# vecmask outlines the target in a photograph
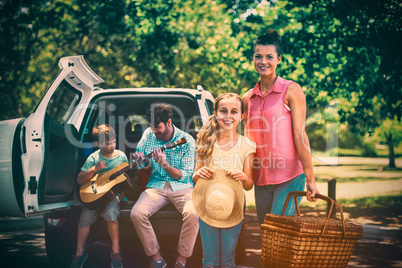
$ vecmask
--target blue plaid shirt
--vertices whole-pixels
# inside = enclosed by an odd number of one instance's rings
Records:
[[[172,177],[152,158],[150,160],[152,171],[147,187],[156,189],[163,190],[167,181],[170,183],[170,186],[173,191],[181,190],[194,187],[194,184],[192,178],[195,166],[195,140],[191,135],[183,131],[172,125],[174,129],[174,133],[173,137],[170,141],[166,142],[158,140],[152,132],[151,128],[147,128],[144,132],[142,137],[136,149],[137,152],[142,152],[146,155],[151,153],[156,149],[168,143],[176,141],[185,138],[187,143],[178,146],[164,151],[168,163],[175,168],[180,169],[182,173],[181,179],[176,180]]]

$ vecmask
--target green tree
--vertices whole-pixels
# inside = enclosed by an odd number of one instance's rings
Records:
[[[37,40],[35,29],[32,26],[32,21],[34,21],[40,4],[36,3],[30,7],[32,12],[28,12],[28,4],[24,1],[10,1],[3,1],[0,5],[0,90],[0,119],[18,117],[28,112],[26,106],[22,103],[21,98],[22,92],[28,98],[35,98],[34,94],[23,88],[23,81],[28,71],[28,68],[32,53],[31,44]]]
[[[0,110],[1,119],[25,116],[29,115],[52,80],[58,74],[57,62],[62,56],[77,55],[83,55],[97,73],[101,75],[110,86],[123,86],[124,80],[118,74],[123,69],[125,58],[120,56],[123,50],[129,50],[131,46],[129,41],[126,37],[126,28],[124,24],[124,1],[92,0],[88,1],[78,0],[65,1],[61,0],[52,1],[5,1],[0,5],[1,19],[0,33],[2,37],[0,44],[2,68],[0,72],[1,101]]]
[[[354,99],[354,105],[350,107],[339,105],[341,123],[347,121],[354,131],[362,134],[371,133],[385,120],[396,118],[400,123],[402,112],[402,94],[401,85],[402,69],[395,66],[401,66],[401,51],[398,47],[402,40],[402,23],[400,19],[402,14],[402,6],[397,0],[371,1],[358,0],[351,1],[341,0],[334,1],[318,0],[314,1],[298,0],[289,2],[279,0],[277,4],[282,5],[283,9],[277,18],[288,18],[287,26],[282,28],[284,40],[288,40],[285,46],[285,67],[283,71],[290,76],[295,75],[299,83],[306,86],[307,103],[314,103],[319,107],[325,107],[331,99],[337,98]],[[394,142],[386,142],[392,147]],[[390,166],[394,165],[390,157]]]
[[[388,147],[389,151],[389,161],[390,159],[389,166],[391,168],[395,168],[395,153],[394,148],[398,146],[402,141],[402,124],[396,117],[392,119],[386,119],[381,122],[380,126],[376,129],[375,134],[379,137],[381,141],[385,141]]]
[[[230,91],[243,93],[254,85],[259,78],[252,65],[252,49],[255,38],[269,28],[277,29],[284,39],[284,54],[278,72],[281,76],[297,81],[305,90],[308,107],[308,116],[325,107],[335,98],[347,99],[351,105],[340,104],[340,118],[361,133],[371,133],[386,119],[401,121],[401,60],[401,7],[397,0],[376,1],[372,0],[337,1],[315,0],[276,1],[190,0],[183,1],[175,0],[119,0],[40,0],[36,1],[16,0],[5,0],[0,3],[0,89],[0,119],[29,115],[58,70],[57,63],[62,56],[82,54],[94,70],[107,81],[105,87],[154,86],[195,88],[198,83],[214,94]],[[395,141],[387,143],[392,147]],[[395,135],[389,135],[391,139],[395,139]]]
[[[128,82],[134,86],[150,86],[183,87],[195,88],[197,84],[201,84],[214,94],[229,91],[240,92],[241,84],[237,75],[242,72],[241,63],[242,52],[239,48],[237,40],[231,34],[231,18],[225,11],[226,6],[213,0],[202,1],[186,0],[188,1],[172,0],[164,1],[138,0],[136,1],[127,1],[127,9],[126,24],[130,31],[129,37],[135,45],[129,55],[132,62],[129,66],[127,76]]]
[[[1,93],[0,104],[0,119],[26,116],[30,114],[44,92],[58,72],[57,63],[61,57],[71,55],[83,55],[92,68],[106,81],[105,87],[154,86],[195,88],[198,83],[215,94],[227,91],[241,92],[242,86],[241,75],[244,69],[242,65],[246,60],[231,29],[232,19],[227,11],[229,7],[217,1],[182,1],[176,0],[160,1],[138,0],[134,1],[92,0],[10,1],[6,1],[0,3],[1,25],[0,57],[2,65],[0,72]]]
[[[306,94],[309,116],[318,110],[323,110],[334,99],[344,99],[351,100],[350,105],[340,105],[339,109],[341,122],[347,122],[352,127],[353,131],[360,134],[371,133],[385,120],[396,117],[400,123],[402,112],[401,67],[401,51],[399,47],[402,40],[401,36],[402,32],[402,6],[397,0],[369,1],[357,0],[350,1],[342,0],[331,1],[323,0],[298,0],[294,1],[261,2],[255,9],[242,16],[247,18],[234,25],[234,32],[244,34],[248,39],[239,44],[244,47],[245,56],[252,58],[252,40],[269,28],[278,30],[284,41],[284,52],[278,73],[282,76],[297,81],[302,87]],[[256,80],[250,79],[250,88]],[[393,146],[394,142],[388,141],[388,145]],[[390,155],[390,166],[394,165]],[[253,78],[252,74],[248,73],[248,78]],[[393,140],[394,135],[388,137]]]
[[[330,97],[356,98],[357,102],[355,106],[350,109],[340,108],[341,121],[347,121],[354,130],[362,134],[371,133],[384,121],[396,118],[400,123],[402,112],[402,90],[401,85],[402,69],[395,66],[401,66],[402,52],[398,47],[402,40],[402,23],[400,19],[402,14],[402,6],[399,1],[393,0],[376,1],[372,0],[366,1],[359,0],[349,1],[327,1],[322,0],[318,1],[292,1],[294,9],[297,4],[309,12],[303,12],[301,19],[303,27],[294,34],[294,39],[307,41],[304,47],[305,51],[310,51],[306,56],[306,62],[303,66],[306,72],[311,78],[310,84],[328,93]],[[389,167],[395,166],[393,153],[394,135],[386,135],[387,139],[386,143],[390,146]],[[297,55],[297,51],[304,51],[300,49],[303,41],[299,46],[295,46],[292,55]]]

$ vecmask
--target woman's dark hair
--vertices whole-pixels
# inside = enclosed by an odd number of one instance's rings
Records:
[[[266,33],[259,36],[257,38],[254,43],[254,47],[253,50],[255,53],[255,49],[257,45],[274,45],[276,48],[276,52],[277,50],[278,57],[281,56],[282,52],[282,45],[281,38],[277,32],[277,31],[270,29],[266,31]]]

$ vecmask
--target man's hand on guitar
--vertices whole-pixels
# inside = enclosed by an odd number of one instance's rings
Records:
[[[153,152],[152,156],[153,158],[162,168],[166,167],[167,164],[166,155],[161,149],[162,148],[158,148]]]
[[[142,165],[145,158],[144,153],[142,152],[136,152],[132,154],[133,160],[135,163],[136,161],[137,167],[143,166]]]

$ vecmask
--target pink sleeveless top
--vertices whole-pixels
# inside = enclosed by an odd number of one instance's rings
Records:
[[[294,81],[286,80],[278,76],[273,87],[264,97],[260,90],[260,82],[258,82],[254,88],[250,90],[246,120],[246,135],[257,144],[256,153],[258,163],[255,166],[253,177],[255,183],[260,186],[286,182],[303,173],[303,168],[295,147],[293,139],[292,122],[290,108],[287,107],[284,102],[288,87]]]

